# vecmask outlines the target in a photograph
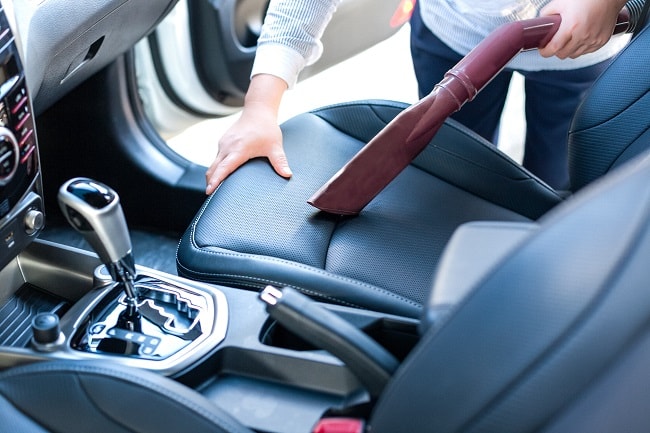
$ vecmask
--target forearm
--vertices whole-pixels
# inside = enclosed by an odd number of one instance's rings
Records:
[[[282,79],[276,76],[269,74],[258,74],[252,77],[247,93],[245,97],[244,106],[244,110],[258,110],[263,109],[269,115],[277,116],[282,98],[287,88],[287,83]]]

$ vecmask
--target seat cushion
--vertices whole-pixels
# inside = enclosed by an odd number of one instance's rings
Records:
[[[205,203],[184,235],[178,248],[177,261],[179,275],[193,279],[257,290],[269,284],[294,287],[306,294],[328,301],[413,317],[418,316],[430,290],[433,274],[442,249],[456,227],[466,222],[475,220],[530,221],[527,217],[468,192],[434,175],[429,169],[440,161],[433,155],[441,150],[431,145],[356,217],[344,217],[323,213],[307,204],[306,200],[406,105],[385,101],[367,101],[339,105],[298,116],[282,125],[285,149],[294,175],[289,181],[279,177],[264,159],[252,160],[229,177]],[[533,178],[522,169],[518,170],[493,148],[488,150],[503,161],[502,166],[514,172],[500,176],[517,179],[511,183],[521,184]],[[479,148],[492,146],[472,135]]]
[[[170,379],[149,371],[135,369],[100,360],[84,361],[66,361],[40,362],[5,370],[0,375],[0,423],[3,431],[27,433],[68,433],[83,432],[106,433],[173,433],[180,432],[253,433],[197,392]]]

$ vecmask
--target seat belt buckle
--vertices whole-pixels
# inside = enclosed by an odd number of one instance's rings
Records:
[[[311,433],[365,433],[365,423],[363,420],[354,418],[323,418],[316,424]]]

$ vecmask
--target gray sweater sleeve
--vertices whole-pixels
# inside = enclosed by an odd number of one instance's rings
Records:
[[[285,80],[290,88],[294,85],[301,70],[306,66],[315,62],[322,55],[322,45],[320,40],[324,32],[341,0],[271,0],[264,21],[258,41],[256,55],[251,76],[261,73],[265,73],[277,76]]]
[[[259,46],[271,43],[279,44],[293,49],[308,61],[318,54],[319,41],[325,29],[341,0],[271,0],[258,42]]]

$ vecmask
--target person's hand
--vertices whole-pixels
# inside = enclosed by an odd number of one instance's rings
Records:
[[[267,157],[275,171],[280,175],[287,178],[292,176],[282,144],[282,134],[277,121],[277,111],[283,93],[286,89],[286,83],[279,78],[267,75],[254,76],[248,91],[244,108],[240,117],[227,131],[219,141],[219,149],[215,159],[206,172],[206,194],[210,195],[233,171],[250,159],[258,157]]]
[[[612,35],[618,14],[625,4],[625,0],[553,0],[540,11],[541,17],[556,14],[561,15],[562,19],[560,27],[552,39],[543,47],[538,50],[543,57],[550,57],[554,55],[562,59],[575,58],[581,55],[595,51],[604,45]]]
[[[282,144],[282,134],[274,115],[269,117],[263,110],[246,109],[238,120],[223,136],[219,142],[218,154],[206,173],[206,194],[211,194],[222,181],[240,166],[250,159],[258,157],[267,157],[275,171],[283,177],[290,177],[291,173]]]

